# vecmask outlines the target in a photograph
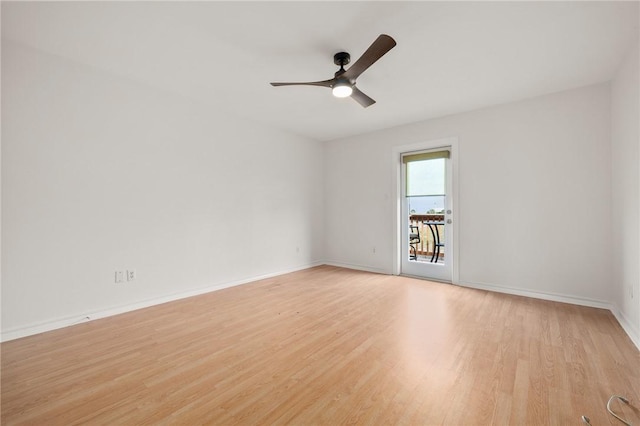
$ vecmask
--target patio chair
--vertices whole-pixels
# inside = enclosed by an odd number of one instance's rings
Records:
[[[418,244],[421,242],[418,225],[410,225],[409,244],[410,248],[409,251],[409,260],[417,260],[417,250]]]

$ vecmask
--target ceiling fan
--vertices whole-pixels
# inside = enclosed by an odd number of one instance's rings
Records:
[[[350,62],[350,55],[346,52],[339,52],[334,55],[334,63],[341,67],[335,74],[334,78],[328,80],[312,82],[289,82],[281,83],[275,82],[269,83],[273,86],[307,85],[331,88],[334,96],[339,97],[346,97],[350,96],[365,108],[376,102],[356,87],[356,79],[367,69],[396,45],[395,39],[385,34],[381,34],[355,63],[347,70],[343,68]]]

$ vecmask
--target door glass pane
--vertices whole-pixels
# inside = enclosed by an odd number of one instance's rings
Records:
[[[407,163],[407,196],[441,195],[445,195],[445,158],[419,161]]]
[[[410,242],[409,261],[430,263],[435,264],[444,262],[444,243],[445,238],[444,231],[444,214],[446,198],[445,181],[445,158],[408,162],[406,169],[406,193],[407,211],[409,215],[409,238]]]

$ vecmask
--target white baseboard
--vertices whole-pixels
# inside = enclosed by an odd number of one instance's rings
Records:
[[[639,330],[632,325],[621,311],[616,307],[611,311],[623,329],[640,352],[640,334]]]
[[[592,299],[584,298],[563,294],[547,292],[543,292],[528,290],[506,287],[492,285],[488,284],[465,281],[459,282],[460,287],[461,286],[495,292],[516,295],[545,300],[597,308],[612,310],[613,306],[610,302],[600,301]]]
[[[98,319],[112,316],[169,302],[203,294],[272,277],[310,268],[324,264],[324,262],[314,262],[312,263],[276,272],[247,278],[239,280],[215,284],[196,289],[145,300],[131,304],[123,305],[64,318],[60,318],[28,326],[4,331],[0,335],[0,341],[4,342],[66,327]]]
[[[329,261],[325,261],[323,264],[331,266],[341,267],[344,268],[358,270],[362,271],[375,273],[388,275],[391,274],[387,271],[379,268],[373,268],[368,266],[352,264],[339,262]]]

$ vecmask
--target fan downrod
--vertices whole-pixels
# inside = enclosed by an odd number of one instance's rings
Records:
[[[350,54],[346,52],[339,52],[334,55],[334,64],[338,65],[342,67],[345,65],[349,64],[350,60]]]

